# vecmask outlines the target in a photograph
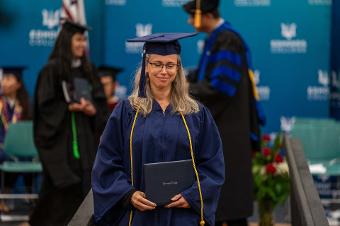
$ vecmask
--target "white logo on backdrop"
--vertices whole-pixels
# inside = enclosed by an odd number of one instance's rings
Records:
[[[330,5],[332,4],[332,0],[308,0],[308,3],[311,5]]]
[[[234,0],[234,5],[238,7],[262,7],[266,6],[266,7],[271,5],[271,0]]]
[[[254,70],[254,78],[257,90],[261,101],[266,101],[270,99],[270,91],[271,91],[269,86],[260,85],[260,71],[258,70]]]
[[[330,99],[333,100],[331,104],[332,104],[332,106],[336,108],[340,108],[340,92],[337,91],[340,89],[340,70],[338,74],[337,75],[337,71],[333,70],[335,71],[332,71],[331,84],[332,89],[336,91],[330,93]]]
[[[253,71],[254,75],[255,84],[258,85],[259,85],[260,81],[260,71],[259,70],[255,70]]]
[[[43,25],[48,27],[48,29],[53,29],[54,27],[59,25],[60,17],[60,11],[58,10],[54,10],[56,11],[44,9],[43,8],[42,13],[43,20],[42,23]]]
[[[280,120],[281,126],[281,130],[285,132],[290,132],[292,129],[295,123],[295,117],[289,117],[281,116]]]
[[[327,71],[318,70],[318,81],[321,85],[326,86],[330,85],[329,84],[329,76]]]
[[[270,45],[272,54],[273,53],[280,53],[284,54],[289,53],[306,53],[307,51],[307,41],[303,39],[294,39],[297,35],[297,29],[298,27],[296,23],[282,23],[280,24],[281,30],[281,36],[285,39],[276,39],[270,40]]]
[[[308,86],[307,89],[307,99],[313,101],[320,101],[328,100],[329,98],[329,76],[328,72],[320,69],[317,73],[317,80],[320,85],[316,86]]]
[[[337,77],[337,73],[336,71],[332,71],[332,83],[331,85],[336,88],[340,88],[340,80],[339,82],[340,78],[340,72],[338,76]]]
[[[42,17],[42,25],[47,28],[43,29],[31,29],[28,34],[29,41],[29,45],[32,46],[44,46],[48,47],[53,46],[56,38],[58,34],[58,30],[57,29],[59,24],[60,14],[60,10],[54,10],[42,9],[41,13]]]
[[[135,27],[136,31],[135,33],[137,37],[140,37],[152,34],[152,24],[145,24],[137,23]],[[135,42],[126,42],[125,45],[125,49],[127,53],[131,53],[133,54],[140,53],[142,52],[142,48],[144,44],[145,43]]]
[[[189,1],[187,0],[162,0],[162,6],[165,7],[180,7],[187,2]]]
[[[152,32],[152,24],[143,24],[139,23],[137,24],[136,25],[136,36],[139,37],[145,36],[151,34]]]
[[[108,5],[123,6],[125,6],[127,2],[127,0],[105,0],[105,4]]]
[[[289,24],[281,23],[281,35],[287,39],[290,40],[295,37],[296,37],[296,29],[297,27],[295,23]]]

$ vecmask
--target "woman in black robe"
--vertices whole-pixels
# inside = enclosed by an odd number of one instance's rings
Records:
[[[79,24],[66,21],[59,34],[48,62],[41,71],[38,78],[35,92],[34,115],[34,138],[43,167],[43,181],[40,195],[37,205],[32,214],[29,222],[32,226],[67,225],[89,190],[91,178],[91,171],[96,152],[97,142],[96,138],[105,122],[108,112],[104,92],[95,72],[95,68],[91,65],[86,56],[86,37],[84,33],[88,28]],[[79,79],[87,84],[81,91],[86,93],[78,98],[73,98],[75,94],[75,81]]]

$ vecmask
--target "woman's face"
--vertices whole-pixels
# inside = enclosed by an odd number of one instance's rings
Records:
[[[87,40],[85,35],[80,33],[76,33],[72,36],[71,43],[71,49],[72,53],[75,58],[81,58],[85,53],[87,45]]]
[[[1,89],[4,96],[10,96],[16,94],[19,89],[21,86],[21,84],[14,75],[7,75],[3,77],[1,81]]]
[[[178,70],[178,55],[176,54],[168,55],[164,56],[155,54],[151,54],[148,59],[146,63],[147,64],[146,71],[148,73],[150,82],[151,89],[164,89],[171,88],[171,85],[175,78]]]

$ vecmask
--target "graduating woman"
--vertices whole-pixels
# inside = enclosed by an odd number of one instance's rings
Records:
[[[96,152],[96,134],[101,125],[105,125],[107,114],[106,98],[94,68],[87,58],[86,54],[86,37],[84,33],[88,28],[79,24],[66,21],[63,25],[47,64],[43,68],[39,75],[35,92],[34,119],[34,138],[44,170],[40,198],[30,220],[30,224],[46,226],[51,225],[67,225],[89,190],[91,185],[91,172]],[[81,88],[77,93],[77,80]],[[74,94],[85,94],[78,96]]]
[[[177,40],[195,34],[168,33],[166,34],[156,34],[129,40],[136,42],[145,42],[141,69],[136,73],[134,90],[128,100],[122,101],[115,108],[104,130],[97,154],[92,174],[92,185],[94,197],[94,221],[96,225],[139,226],[143,225],[152,226],[160,225],[164,226],[195,225],[213,225],[215,221],[215,213],[221,187],[224,181],[224,166],[222,145],[218,131],[209,111],[202,105],[188,96],[188,86],[184,75],[180,57],[180,46]],[[192,165],[196,173],[195,182],[187,189],[173,196],[165,206],[158,206],[146,197],[143,170],[144,163],[152,163],[174,161],[191,159]]]

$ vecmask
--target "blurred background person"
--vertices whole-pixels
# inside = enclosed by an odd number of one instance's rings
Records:
[[[203,50],[197,70],[188,75],[188,80],[190,83],[190,93],[196,98],[208,107],[212,114],[218,127],[220,132],[224,150],[224,156],[226,164],[226,181],[222,189],[221,195],[216,215],[216,225],[241,226],[247,226],[247,217],[251,216],[253,212],[253,188],[251,167],[252,165],[252,152],[254,149],[259,150],[259,140],[260,136],[258,114],[256,107],[256,100],[254,95],[255,87],[252,83],[249,70],[251,68],[249,56],[250,56],[249,50],[239,33],[235,31],[227,21],[220,17],[219,8],[219,0],[198,0],[191,1],[183,5],[184,10],[189,14],[188,23],[194,26],[197,31],[206,33],[208,35],[205,41]],[[196,11],[201,9],[201,14]],[[200,5],[200,9],[195,8]]]
[[[117,104],[119,100],[119,97],[115,95],[116,88],[118,85],[117,78],[118,74],[122,71],[122,68],[110,66],[102,65],[98,67],[98,75],[100,78],[101,83],[102,83],[106,98],[107,98],[107,102],[110,112],[112,111]]]
[[[107,113],[106,99],[100,82],[96,74],[96,70],[89,60],[86,54],[87,44],[85,33],[88,27],[67,20],[62,26],[47,64],[42,69],[38,77],[35,93],[34,112],[34,138],[44,170],[41,192],[37,205],[32,214],[29,223],[34,226],[63,225],[67,224],[90,189],[91,171],[96,152],[96,130],[100,130],[106,121]]]
[[[13,66],[9,67],[7,66],[2,68],[1,88],[0,105],[0,118],[1,122],[0,127],[0,162],[7,160],[11,160],[10,156],[6,155],[3,149],[3,146],[6,134],[9,124],[17,122],[23,120],[31,120],[31,108],[28,93],[23,82],[22,76],[24,67],[17,66]],[[4,191],[1,193],[9,193],[15,184],[19,174],[13,173],[6,173],[4,180]],[[0,203],[0,211],[7,212],[10,210],[8,206],[2,200]],[[25,174],[25,186],[31,186],[32,178]]]

